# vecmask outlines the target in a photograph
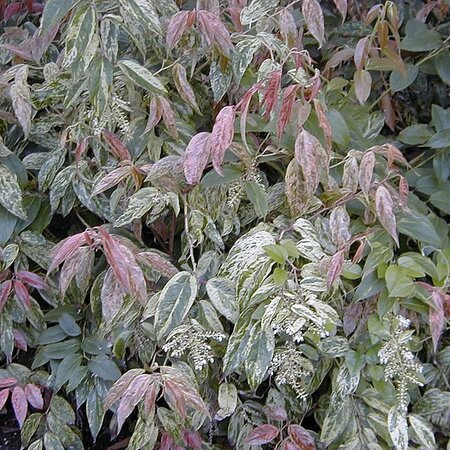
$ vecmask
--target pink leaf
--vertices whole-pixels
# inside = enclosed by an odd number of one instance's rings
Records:
[[[322,10],[320,5],[317,0],[303,0],[302,5],[302,14],[306,21],[306,25],[309,31],[317,41],[319,44],[319,48],[323,45],[325,41],[324,30],[324,19]]]
[[[270,442],[277,436],[279,432],[278,428],[273,425],[267,424],[256,427],[252,432],[250,432],[245,439],[245,443],[248,445],[262,445]]]
[[[292,113],[293,106],[295,101],[297,91],[299,87],[298,85],[291,85],[285,89],[282,100],[281,107],[279,114],[279,118],[277,124],[277,139],[280,140],[283,132],[291,117]]]
[[[333,0],[335,4],[336,7],[341,15],[342,15],[343,19],[344,20],[347,14],[347,9],[348,7],[347,0]]]
[[[363,308],[362,303],[358,302],[357,304],[348,305],[345,309],[343,320],[343,330],[345,335],[348,336],[355,330],[361,318],[363,312]]]
[[[260,87],[260,83],[255,83],[244,95],[235,108],[241,110],[240,121],[240,129],[241,137],[245,146],[247,147],[246,130],[246,122],[249,108],[252,97],[257,92]]]
[[[137,263],[134,254],[124,245],[111,235],[103,228],[98,228],[102,238],[103,248],[106,258],[124,289],[128,291],[133,296],[144,306],[147,301],[147,291],[145,279],[142,270]]]
[[[25,351],[27,351],[27,341],[24,335],[21,331],[17,329],[13,329],[14,345],[19,349]]]
[[[157,101],[159,103],[162,114],[162,118],[165,125],[170,134],[174,139],[178,139],[178,133],[175,116],[174,112],[168,100],[162,96],[158,96]]]
[[[376,192],[375,198],[376,210],[377,216],[380,222],[386,230],[391,236],[394,240],[398,247],[399,245],[398,237],[397,235],[396,220],[393,209],[393,202],[391,196],[389,192],[384,186],[380,185]]]
[[[23,282],[37,289],[41,290],[46,289],[47,285],[44,279],[40,276],[32,272],[26,271],[20,271],[16,273],[16,277],[22,281]]]
[[[2,311],[5,304],[11,292],[12,288],[12,282],[11,280],[7,280],[0,285],[0,312]]]
[[[202,440],[200,434],[195,430],[183,430],[182,435],[183,440],[187,447],[190,448],[197,450],[201,450],[202,448]]]
[[[211,12],[204,10],[198,10],[197,15],[200,27],[200,31],[208,46],[215,44],[220,53],[227,57],[230,55],[230,51],[232,47],[232,44],[229,32],[218,16]]]
[[[109,173],[104,177],[99,180],[96,184],[92,192],[91,197],[95,196],[107,190],[121,182],[125,178],[131,174],[132,168],[131,164],[125,166],[116,168]]]
[[[152,98],[150,102],[149,111],[149,116],[147,122],[146,128],[145,130],[146,132],[153,129],[161,120],[162,116],[161,104],[154,98]]]
[[[42,395],[40,388],[32,384],[27,384],[25,387],[25,392],[28,403],[34,408],[39,410],[43,408],[44,404],[43,398]]]
[[[359,40],[356,45],[354,53],[354,60],[356,68],[358,71],[363,69],[367,59],[369,52],[370,41],[369,37],[364,37]]]
[[[2,410],[9,396],[10,389],[2,389],[4,390],[0,391],[0,411]]]
[[[327,288],[330,289],[333,285],[335,281],[339,278],[342,271],[343,266],[344,262],[344,250],[340,250],[332,257],[328,271],[327,278]]]
[[[409,186],[408,182],[406,178],[402,176],[400,176],[399,187],[399,194],[400,202],[401,206],[404,210],[408,208],[407,206],[408,200],[409,190]]]
[[[188,27],[192,26],[195,19],[195,11],[181,11],[172,16],[168,26],[166,39],[166,43],[168,51],[172,50],[178,42],[183,34],[187,29]]]
[[[115,134],[104,129],[102,133],[105,140],[108,144],[112,152],[116,157],[122,161],[131,160],[131,156],[128,149],[119,139]]]
[[[78,162],[81,158],[82,155],[86,152],[88,145],[88,140],[89,138],[85,137],[87,138],[83,138],[77,146],[74,153],[75,161]]]
[[[81,274],[86,264],[88,267],[91,262],[94,250],[89,247],[79,247],[66,259],[60,273],[60,277],[59,282],[60,291],[64,294],[67,290],[72,279],[79,274]]]
[[[5,378],[0,378],[0,389],[2,388],[14,386],[17,382],[17,379],[12,377],[9,377]]]
[[[11,17],[19,12],[21,8],[21,2],[13,2],[6,7],[4,11],[4,15],[3,17],[4,21],[6,21],[10,19]]]
[[[176,88],[182,99],[198,112],[200,112],[197,103],[196,99],[195,94],[187,78],[186,71],[183,65],[179,64],[175,64],[172,70],[172,72]]]
[[[322,129],[325,137],[326,144],[326,148],[329,154],[331,152],[332,144],[332,132],[331,125],[329,121],[324,108],[321,102],[314,98],[314,105],[317,116],[319,120],[319,125]]]
[[[118,431],[120,431],[125,420],[129,416],[140,401],[144,396],[151,380],[150,376],[146,374],[142,374],[133,379],[122,398],[117,411],[117,415]]]
[[[288,418],[287,414],[285,410],[282,406],[275,404],[269,404],[264,407],[264,411],[268,419],[272,420],[283,421],[287,420]]]
[[[186,149],[184,156],[184,172],[186,179],[189,184],[197,184],[201,178],[204,170],[208,162],[211,150],[211,146],[209,144],[210,133],[206,132],[201,132],[194,136],[190,141]]]
[[[60,242],[52,251],[52,261],[49,267],[48,272],[49,274],[67,258],[74,253],[76,249],[86,242],[86,237],[85,232],[83,232],[69,237]]]
[[[20,428],[22,428],[24,422],[27,415],[28,409],[28,405],[26,396],[24,391],[21,387],[17,386],[13,390],[11,397],[11,400],[14,412]]]
[[[15,294],[18,299],[26,309],[31,309],[31,303],[30,296],[28,290],[24,284],[20,281],[18,280],[14,280],[13,283]]]
[[[265,107],[264,117],[268,118],[275,107],[277,103],[281,84],[281,78],[282,72],[280,69],[269,74],[268,77],[267,87],[265,91],[263,99],[263,103]]]
[[[232,142],[234,135],[235,106],[225,106],[219,113],[216,118],[211,135],[209,139],[209,143],[211,150],[211,154],[213,166],[217,173],[223,175],[221,167],[224,158],[225,152]]]
[[[144,401],[144,405],[145,413],[148,415],[150,415],[154,409],[156,400],[156,397],[159,391],[159,386],[158,382],[151,382],[153,383],[149,386],[145,395]]]
[[[362,191],[366,197],[368,196],[372,180],[375,163],[375,156],[373,151],[367,151],[364,155],[361,161],[360,167],[359,178],[359,183]]]
[[[107,271],[104,278],[101,292],[102,314],[105,323],[109,323],[116,315],[119,311],[123,303],[125,292],[118,280],[111,266]]]
[[[186,414],[186,401],[182,390],[179,385],[167,379],[164,384],[164,397],[167,402],[171,407],[173,409],[179,414],[180,418],[184,421]]]
[[[306,429],[299,425],[289,425],[288,430],[288,434],[291,439],[300,450],[314,450],[316,447],[314,440],[310,433]]]
[[[298,447],[288,439],[285,439],[282,444],[281,449],[284,450],[299,450],[299,447]]]
[[[172,448],[173,440],[171,436],[167,433],[163,433],[161,437],[160,448],[160,450],[169,450]]]

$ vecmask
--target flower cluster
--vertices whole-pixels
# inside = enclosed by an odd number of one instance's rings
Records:
[[[303,356],[301,351],[297,349],[294,345],[289,345],[287,348],[275,354],[269,368],[269,373],[272,375],[276,374],[275,379],[276,383],[280,385],[287,385],[293,389],[299,399],[305,400],[307,396],[307,387],[314,370],[310,361]]]
[[[402,316],[397,315],[392,322],[392,332],[391,337],[382,347],[378,353],[380,359],[380,363],[385,366],[385,378],[394,380],[396,382],[398,399],[400,407],[406,410],[408,385],[410,383],[422,386],[419,374],[421,374],[423,368],[420,362],[417,361],[407,345],[411,339],[411,333],[407,330],[410,325],[410,321]]]
[[[189,353],[189,357],[193,363],[195,369],[200,370],[209,363],[214,363],[214,356],[211,345],[208,341],[212,339],[220,342],[225,338],[225,334],[206,330],[193,320],[191,325],[187,326],[186,325],[178,327],[169,337],[168,342],[164,345],[163,350],[168,353],[171,357],[178,358],[182,357],[184,353]]]

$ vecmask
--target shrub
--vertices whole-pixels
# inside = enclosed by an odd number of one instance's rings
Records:
[[[0,407],[18,420],[23,448],[52,450],[92,448],[165,449],[195,448],[370,449],[444,448],[449,437],[450,391],[450,353],[448,329],[450,252],[448,223],[449,207],[450,142],[448,5],[445,1],[373,3],[341,0],[209,0],[49,0],[1,2],[1,57],[0,225],[1,264],[0,283]]]

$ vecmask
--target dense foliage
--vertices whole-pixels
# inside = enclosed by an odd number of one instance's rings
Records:
[[[283,449],[447,449],[450,435],[450,336],[448,332],[450,252],[448,220],[450,213],[450,114],[448,90],[450,67],[448,1],[401,0],[384,2],[333,0],[50,0],[1,2],[0,143],[0,407],[2,420],[19,424],[23,448],[52,450],[93,448],[164,449],[274,448]]]

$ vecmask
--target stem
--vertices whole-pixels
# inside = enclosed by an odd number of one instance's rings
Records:
[[[196,263],[194,253],[194,248],[191,236],[189,230],[188,209],[187,196],[183,194],[184,213],[185,231],[188,243],[189,249],[189,256],[191,260],[193,271],[195,271],[197,266]]]

